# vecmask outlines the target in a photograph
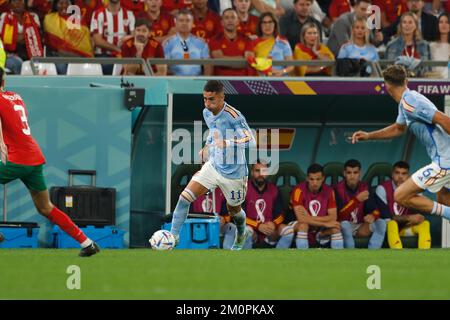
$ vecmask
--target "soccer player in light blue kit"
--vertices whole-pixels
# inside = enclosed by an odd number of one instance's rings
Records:
[[[241,250],[248,235],[246,228],[246,215],[241,206],[245,199],[247,189],[248,169],[245,154],[245,148],[256,147],[256,141],[243,115],[237,110],[225,102],[223,84],[215,80],[209,80],[204,87],[203,95],[205,108],[203,114],[205,121],[210,131],[205,146],[199,153],[201,159],[208,159],[200,171],[196,173],[181,194],[173,214],[171,231],[178,244],[180,229],[187,216],[190,204],[199,196],[204,194],[209,190],[219,186],[226,199],[228,210],[236,226],[237,231],[234,243],[230,250]]]
[[[450,117],[439,111],[431,101],[417,91],[409,90],[407,86],[407,76],[406,71],[402,66],[394,65],[387,68],[383,73],[386,90],[395,101],[399,103],[397,122],[383,129],[371,132],[357,131],[352,135],[352,143],[364,140],[387,139],[399,136],[405,132],[408,127],[426,148],[428,154],[432,160],[430,164],[417,171],[394,191],[394,201],[401,205],[421,212],[435,214],[450,221]],[[420,195],[424,190],[437,194],[437,202]]]

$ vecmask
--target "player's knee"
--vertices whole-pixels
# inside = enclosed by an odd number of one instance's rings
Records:
[[[298,232],[307,232],[309,229],[309,225],[304,223],[297,223],[295,226],[295,231]]]
[[[237,214],[241,211],[241,206],[231,206],[227,204],[227,208],[231,216],[233,216]]]
[[[40,214],[46,217],[48,217],[53,209],[53,205],[50,203],[46,203],[48,204],[36,204],[35,206],[37,210],[39,213]]]

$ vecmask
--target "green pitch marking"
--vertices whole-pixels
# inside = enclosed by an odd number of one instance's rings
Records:
[[[307,251],[291,250],[246,250],[238,252],[219,250],[177,250],[169,252],[159,252],[148,250],[102,250],[99,255],[88,258],[78,258],[78,250],[30,249],[14,250],[0,249],[0,299],[284,299],[450,299],[450,251],[444,249],[420,250],[339,250],[312,249]],[[381,274],[380,281],[381,289],[369,290],[367,286],[368,275],[367,270],[370,265],[379,266]],[[81,288],[70,290],[66,284],[73,273],[67,274],[68,266],[78,266],[80,271],[79,283]]]

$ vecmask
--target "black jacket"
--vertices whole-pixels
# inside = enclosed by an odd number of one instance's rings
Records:
[[[428,13],[422,12],[421,19],[421,31],[423,39],[427,41],[435,41],[438,33],[438,19],[434,16]],[[383,41],[386,45],[391,39],[391,37],[396,35],[399,22],[400,22],[400,16],[394,23],[387,27],[382,30],[384,38]]]

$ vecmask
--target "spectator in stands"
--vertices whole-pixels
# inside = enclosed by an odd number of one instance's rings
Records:
[[[208,47],[205,41],[191,33],[193,26],[193,16],[191,11],[186,9],[179,9],[177,15],[176,14],[175,25],[176,34],[173,35],[167,38],[163,44],[165,59],[209,59],[209,52]],[[202,70],[202,65],[173,65],[169,67],[169,73],[175,75],[183,76],[212,75],[212,65],[204,65]]]
[[[234,0],[233,4],[234,4],[239,19],[239,23],[237,31],[253,39],[257,37],[256,33],[258,22],[258,17],[250,14],[249,15],[249,11],[251,3],[250,0]]]
[[[379,60],[378,52],[374,45],[369,43],[369,31],[367,25],[367,19],[360,17],[356,17],[353,23],[352,30],[352,35],[349,42],[341,46],[337,59],[339,65],[341,63],[347,63],[341,59],[350,59],[358,61],[359,68],[366,68],[362,73],[368,76],[371,74],[371,65],[365,62],[374,62]],[[361,70],[359,74],[361,76]]]
[[[90,25],[94,12],[98,10],[103,7],[103,3],[102,0],[76,0],[75,3],[80,9],[81,11],[81,17],[82,23],[86,24],[87,26],[91,26]]]
[[[120,0],[122,8],[125,10],[127,10],[133,12],[134,15],[137,20],[137,15],[145,11],[146,3],[146,1],[144,0]]]
[[[352,10],[352,5],[350,0],[332,0],[328,9],[328,14],[332,21],[333,22],[337,20],[342,14],[353,11]]]
[[[283,9],[281,5],[280,0],[251,0],[251,2],[253,9],[251,10],[251,14],[252,14],[259,17],[262,13],[271,12],[278,19],[279,19],[285,14],[285,10]]]
[[[151,36],[156,40],[161,43],[170,35],[174,33],[174,17],[170,13],[166,11],[161,8],[162,3],[161,0],[145,0],[146,7],[146,11],[141,11],[135,18],[144,18],[148,19],[151,23]]]
[[[275,16],[271,12],[267,12],[260,15],[257,30],[258,38],[253,43],[253,50],[255,58],[259,58],[275,60],[293,60],[293,54],[290,46],[287,40],[278,34],[278,22]],[[272,66],[266,74],[276,76],[281,76],[288,75],[294,68],[294,66]]]
[[[239,22],[237,14],[235,10],[231,8],[224,10],[222,18],[223,33],[220,33],[209,40],[208,44],[209,46],[211,57],[215,59],[240,58],[246,58],[253,55],[252,48],[252,43],[250,39],[244,35],[237,32],[237,27]],[[213,74],[219,76],[245,76],[249,74],[249,68],[222,66],[215,65]]]
[[[424,0],[424,9],[423,7],[424,12],[428,13],[435,16],[439,16],[442,12],[443,13],[441,2],[441,0]],[[449,2],[446,0],[442,0],[442,2]]]
[[[178,10],[183,9],[191,8],[192,4],[192,0],[162,0],[162,9],[166,11],[175,16],[177,15]]]
[[[47,0],[27,0],[26,4],[29,11],[36,13],[38,16],[40,21],[44,21],[43,20],[46,14],[50,13],[52,10],[52,3],[55,1]],[[9,1],[5,1],[6,4]]]
[[[2,13],[0,16],[0,24],[1,38],[5,50],[7,54],[6,64],[6,68],[15,74],[20,74],[23,60],[28,60],[35,56],[40,57],[44,54],[40,33],[40,23],[37,14],[28,11],[24,0],[10,0],[10,11]]]
[[[194,23],[193,27],[192,34],[205,40],[206,41],[216,34],[222,31],[221,20],[219,15],[213,11],[208,8],[207,4],[207,0],[192,0],[192,11],[194,18]]]
[[[245,250],[254,247],[260,247],[273,248],[277,243],[279,231],[282,227],[282,223],[284,220],[284,215],[282,211],[281,200],[280,194],[276,185],[266,180],[267,176],[265,172],[268,165],[258,160],[255,164],[252,165],[250,180],[248,183],[248,187],[245,200],[243,207],[247,216],[246,220],[247,228],[253,236],[248,238],[244,246]],[[224,249],[230,249],[233,243],[236,230],[231,229],[226,233],[223,245]],[[291,243],[293,238],[291,234]]]
[[[449,13],[444,13],[439,16],[438,21],[439,34],[435,41],[430,43],[431,59],[435,61],[450,61],[450,46],[449,42],[450,38],[449,34],[450,30],[449,19]],[[433,70],[436,74],[437,77],[448,79],[448,66],[443,67],[439,66],[440,67],[434,67]]]
[[[294,49],[300,38],[300,32],[303,25],[309,22],[315,23],[319,31],[320,42],[322,38],[322,32],[321,23],[317,20],[311,16],[311,8],[313,0],[294,0],[294,9],[288,10],[284,16],[280,20],[280,34],[287,38],[292,49]]]
[[[329,39],[327,44],[328,46],[335,56],[337,56],[342,45],[349,41],[352,33],[352,27],[353,23],[356,18],[362,18],[367,19],[369,14],[368,9],[371,4],[371,0],[356,0],[353,12],[349,12],[345,13],[338,18],[334,23],[332,27]],[[377,43],[382,41],[383,37],[382,33],[378,30],[374,30],[371,36],[372,42]]]
[[[369,188],[367,183],[360,181],[361,175],[361,164],[358,160],[350,159],[344,165],[344,173],[343,171],[344,180],[338,183],[334,187],[338,213],[338,220],[341,224],[341,230],[343,235],[345,248],[355,248],[354,237],[370,237],[368,245],[368,249],[379,249],[382,247],[386,230],[386,221],[380,218],[380,213],[375,206],[369,204]]]
[[[147,59],[150,58],[164,58],[164,53],[161,44],[151,36],[151,22],[144,18],[140,18],[135,22],[134,38],[129,39],[123,43],[121,48],[122,52],[122,57],[139,58]],[[138,64],[134,65],[126,64],[123,69],[124,70],[123,74],[128,75],[143,75],[144,73],[141,65]],[[167,73],[167,66],[162,64],[153,65],[153,73],[158,76],[165,76]]]
[[[101,8],[94,13],[91,23],[91,31],[95,46],[95,56],[100,57],[121,57],[121,47],[123,42],[131,38],[135,23],[135,18],[132,12],[121,7],[120,0],[109,0],[107,7]],[[102,65],[104,75],[105,74],[112,74],[113,65]]]
[[[426,41],[433,41],[436,37],[438,32],[437,19],[436,17],[423,11],[424,4],[424,0],[407,0],[409,12],[414,13],[420,23],[419,26],[419,30]],[[398,30],[398,26],[400,22],[400,18],[398,18],[395,23],[393,23],[388,27],[383,29],[384,39],[384,43],[389,42],[392,37],[396,34]]]
[[[316,164],[312,164],[307,171],[307,180],[294,187],[291,193],[291,198],[290,203],[296,218],[296,223],[294,223],[294,229],[296,232],[296,245],[298,249],[307,249],[310,245],[315,244],[318,239],[321,244],[331,236],[331,248],[336,249],[343,249],[343,239],[340,228],[340,224],[337,220],[337,215],[335,195],[333,189],[324,183],[325,178],[322,165]]]
[[[331,26],[332,22],[327,15],[323,10],[318,1],[313,0],[312,3],[310,10],[310,15],[316,19],[317,20],[321,22],[324,27],[328,28]],[[285,11],[294,9],[294,7],[293,0],[281,0],[281,5]]]
[[[373,4],[379,7],[381,12],[381,27],[384,28],[388,27],[397,21],[401,15],[409,10],[407,4],[407,0],[373,0]]]
[[[208,7],[215,12],[221,16],[226,9],[233,8],[232,0],[208,0]]]
[[[294,51],[294,56],[295,60],[314,60],[331,61],[335,60],[333,53],[329,49],[329,48],[320,42],[319,31],[316,24],[312,23],[306,23],[302,28],[300,38],[300,43],[297,44]],[[331,76],[332,72],[332,67],[320,66],[300,66],[296,68],[296,74],[299,76]]]
[[[93,57],[93,52],[92,43],[88,26],[87,26],[82,19],[78,28],[73,24],[77,22],[69,19],[71,13],[67,13],[67,8],[72,4],[70,0],[55,0],[52,12],[46,15],[44,21],[44,29],[45,41],[47,45],[47,56],[76,57]],[[56,64],[58,74],[66,74],[67,68],[67,64]]]
[[[425,71],[429,71],[429,67],[417,67],[417,61],[422,60],[430,60],[431,58],[429,44],[422,39],[418,21],[415,14],[411,12],[406,12],[401,17],[397,37],[387,44],[385,55],[385,58],[389,60],[395,60],[400,57],[399,63],[404,64],[406,68],[410,71],[410,76],[423,75]]]
[[[409,173],[409,164],[403,161],[400,161],[394,164],[391,176],[392,180],[388,180],[376,187],[376,198],[379,209],[383,217],[389,217],[391,220],[387,222],[387,235],[390,248],[399,249],[403,248],[400,236],[405,236],[418,235],[419,239],[418,243],[418,247],[422,249],[429,249],[431,245],[430,225],[428,221],[424,219],[424,216],[420,214],[415,214],[409,209],[400,205],[394,201],[394,193],[397,187],[407,180]]]

